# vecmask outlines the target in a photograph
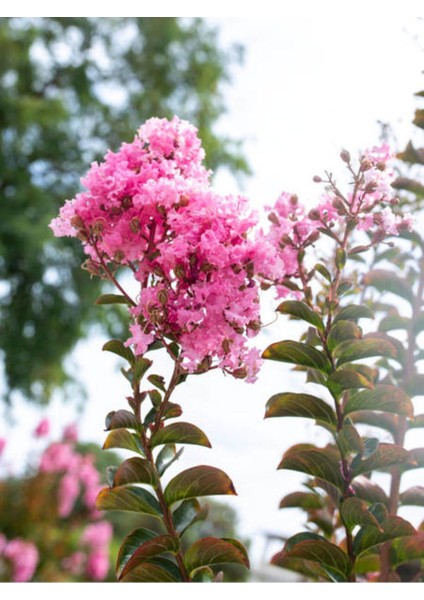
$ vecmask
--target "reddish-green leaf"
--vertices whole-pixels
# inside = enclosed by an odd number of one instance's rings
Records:
[[[114,339],[109,341],[104,344],[102,350],[114,353],[123,358],[132,365],[133,365],[135,361],[135,357],[132,351],[129,347],[125,346],[123,342],[118,339]]]
[[[410,377],[406,383],[406,392],[412,396],[419,396],[424,395],[424,374],[416,374]]]
[[[212,447],[207,437],[203,431],[193,424],[182,422],[177,422],[164,427],[152,436],[151,443],[152,448],[159,445],[172,443],[191,444],[208,447]]]
[[[181,575],[177,566],[173,561],[160,557],[152,557],[149,561],[143,562],[133,569],[124,577],[120,581],[125,583],[129,582],[136,583],[177,583],[182,581]]]
[[[339,394],[343,391],[350,389],[366,388],[373,389],[373,383],[361,373],[349,368],[341,368],[330,375],[327,384],[329,388]]]
[[[409,536],[405,536],[394,541],[391,546],[391,558],[395,566],[407,562],[417,560],[422,561],[424,554],[424,531],[418,531],[413,535]]]
[[[349,497],[342,502],[340,508],[341,515],[344,525],[351,531],[356,525],[364,526],[371,525],[380,529],[378,521],[370,511],[368,505],[363,501],[356,497]]]
[[[400,504],[405,505],[424,506],[424,486],[414,486],[407,489],[400,494]]]
[[[188,469],[180,473],[171,480],[165,489],[164,496],[168,505],[180,500],[202,496],[221,495],[235,495],[236,493],[233,484],[226,473],[221,470],[214,467],[206,466],[197,466]]]
[[[326,573],[329,579],[338,582],[344,582],[348,581],[350,572],[350,560],[346,553],[337,546],[324,539],[305,539],[293,544],[289,539],[284,550],[272,558],[272,564],[279,564],[284,557],[288,559],[295,558],[301,559],[319,565]]]
[[[333,409],[323,400],[313,395],[287,392],[287,393],[276,394],[269,399],[266,406],[265,418],[278,417],[300,417],[314,419],[333,425],[336,425],[336,417]]]
[[[353,339],[360,339],[362,336],[362,332],[361,328],[352,321],[346,320],[338,320],[331,328],[327,340],[327,345],[332,351],[336,346],[342,342]]]
[[[333,322],[334,324],[342,320],[346,320],[357,321],[361,318],[367,318],[374,319],[374,314],[370,309],[364,305],[349,305],[345,307],[340,309],[335,315]]]
[[[390,516],[379,528],[371,526],[362,527],[355,536],[353,546],[354,553],[358,556],[373,547],[393,539],[404,536],[409,536],[414,534],[415,530],[409,522],[397,516]]]
[[[172,517],[175,529],[179,534],[181,536],[193,524],[206,518],[208,511],[207,507],[202,507],[196,498],[192,498],[182,501],[177,508],[173,512]]]
[[[163,376],[153,374],[147,377],[148,380],[159,389],[164,392],[166,391],[165,382]]]
[[[116,577],[119,579],[123,569],[128,561],[134,553],[143,543],[156,537],[157,533],[151,530],[143,528],[138,528],[126,536],[119,550],[116,565]]]
[[[192,582],[199,583],[210,583],[214,582],[215,578],[215,574],[213,570],[209,567],[201,567],[194,572],[192,576]]]
[[[367,411],[359,411],[350,413],[349,418],[355,423],[359,423],[369,425],[369,426],[381,428],[389,432],[393,435],[397,429],[397,418],[394,414],[379,412],[369,410]]]
[[[364,476],[357,476],[351,484],[354,490],[356,495],[360,498],[371,504],[379,502],[384,504],[387,506],[389,501],[387,496],[384,490],[377,484]]]
[[[159,503],[153,495],[142,487],[119,487],[111,489],[107,488],[102,489],[98,495],[96,501],[96,508],[99,510],[115,510],[135,512],[151,515],[157,517],[161,517],[161,511]]]
[[[380,572],[380,554],[369,554],[367,553],[357,559],[355,562],[354,570],[357,575],[363,575],[369,573],[373,573]]]
[[[103,294],[96,300],[95,304],[98,305],[122,304],[130,304],[130,303],[129,299],[125,296],[116,294]]]
[[[375,470],[382,469],[395,464],[401,464],[409,459],[409,453],[403,447],[393,444],[381,443],[373,454],[364,460],[361,461],[352,469],[354,478],[355,477],[360,474],[367,473]]]
[[[145,541],[137,548],[128,560],[123,568],[119,578],[122,580],[124,578],[141,564],[147,562],[151,559],[164,553],[175,553],[178,549],[178,541],[174,538],[168,535],[161,535]]]
[[[328,359],[324,353],[317,350],[314,346],[290,340],[285,340],[270,345],[263,353],[263,358],[277,361],[290,363],[320,370],[327,373],[331,371],[331,366]]]
[[[249,562],[246,551],[242,545],[235,540],[225,539],[221,539],[213,537],[207,537],[196,541],[188,548],[184,556],[184,563],[190,575],[197,569],[207,566],[213,566],[228,563],[233,563],[243,565],[249,569]]]
[[[137,435],[130,432],[124,428],[120,428],[118,429],[113,429],[108,435],[103,445],[103,449],[114,449],[118,448],[130,450],[139,454],[144,455],[143,449],[140,441]]]
[[[424,427],[424,414],[418,414],[420,415],[415,415],[413,419],[409,423],[409,428],[411,429],[416,428],[420,428]]]
[[[305,510],[318,509],[322,508],[324,505],[323,501],[320,495],[316,493],[312,492],[293,492],[283,497],[279,504],[279,508],[301,508]]]
[[[137,483],[146,484],[150,485],[154,487],[157,483],[157,476],[151,464],[145,459],[137,457],[132,457],[123,462],[118,468],[115,473],[113,482],[115,486],[119,486]]]
[[[114,429],[123,428],[127,428],[137,430],[139,426],[138,422],[134,414],[126,410],[122,409],[121,410],[109,412],[106,418],[106,430],[109,431]]]
[[[340,471],[340,454],[334,447],[318,448],[312,445],[304,444],[298,444],[288,449],[277,468],[299,471],[324,480],[331,484],[343,492],[345,484]]]
[[[277,307],[276,311],[283,314],[287,314],[307,322],[311,324],[317,328],[322,331],[324,330],[324,324],[320,316],[316,313],[306,304],[299,301],[289,300],[283,302]]]
[[[357,340],[350,340],[340,343],[333,351],[334,357],[337,358],[337,366],[358,360],[377,356],[396,357],[396,350],[393,344],[386,340],[370,337]]]
[[[351,393],[344,407],[344,416],[354,411],[367,410],[372,410],[393,413],[409,417],[413,417],[413,404],[407,395],[400,388],[390,385],[379,384],[373,390],[365,390]]]
[[[362,439],[355,427],[352,425],[345,423],[342,428],[337,435],[337,445],[340,451],[341,455],[345,458],[358,453],[363,453],[364,449],[364,444]]]

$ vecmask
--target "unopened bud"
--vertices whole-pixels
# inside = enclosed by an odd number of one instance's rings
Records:
[[[164,306],[167,304],[168,300],[168,293],[165,289],[161,289],[158,293],[158,299],[161,305]]]
[[[294,206],[296,206],[298,203],[298,196],[294,194],[290,197],[290,203]]]
[[[272,222],[274,224],[278,226],[280,225],[280,222],[276,214],[274,213],[269,213],[268,216],[268,220]]]
[[[83,229],[84,227],[84,223],[82,219],[79,215],[75,215],[71,220],[70,222],[72,226],[73,227],[77,229]]]
[[[346,150],[342,150],[340,154],[340,157],[345,163],[349,163],[351,158],[350,155],[350,153]]]
[[[364,172],[368,170],[372,167],[372,163],[368,160],[364,158],[361,162],[360,165],[360,169],[363,173]]]
[[[320,220],[321,218],[319,211],[317,209],[313,209],[309,212],[308,217],[309,219],[314,220]]]
[[[321,183],[322,182],[322,178],[320,176],[316,175],[313,178],[313,182],[317,183]]]
[[[123,251],[121,250],[117,250],[115,253],[113,258],[114,262],[119,263],[124,259],[125,255]]]
[[[130,227],[131,231],[135,234],[139,233],[140,229],[140,221],[138,217],[133,217],[130,222]]]
[[[126,210],[130,208],[133,204],[131,196],[126,196],[121,199],[122,204],[122,207]]]
[[[236,379],[245,379],[247,376],[247,369],[243,367],[241,368],[236,369],[230,373],[233,375]]]

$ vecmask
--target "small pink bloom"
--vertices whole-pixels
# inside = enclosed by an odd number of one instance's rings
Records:
[[[35,437],[39,438],[44,437],[49,434],[50,428],[50,423],[48,419],[44,417],[39,423],[34,432]]]
[[[5,448],[7,444],[7,442],[5,438],[0,437],[0,457],[4,451]]]
[[[38,551],[34,544],[23,540],[19,538],[16,538],[8,542],[3,552],[4,557],[11,561],[13,571],[12,578],[14,582],[27,582],[32,578],[38,563],[39,557]]]
[[[108,553],[103,550],[94,550],[88,557],[86,568],[86,572],[89,578],[95,581],[102,581],[106,576],[108,572],[109,568],[109,558]]]

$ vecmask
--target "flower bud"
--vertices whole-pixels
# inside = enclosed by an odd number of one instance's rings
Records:
[[[320,176],[316,175],[313,178],[313,182],[317,183],[321,183],[322,182],[322,178]]]
[[[349,163],[351,159],[350,154],[347,150],[342,150],[340,154],[340,157],[345,163]]]

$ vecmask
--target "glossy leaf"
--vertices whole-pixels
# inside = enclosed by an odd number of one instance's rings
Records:
[[[156,461],[156,469],[161,477],[167,469],[180,457],[184,449],[185,448],[181,448],[177,451],[174,444],[166,444],[160,451],[157,456]]]
[[[330,375],[327,382],[329,389],[338,395],[345,390],[363,388],[373,389],[373,383],[362,374],[350,368],[341,368]]]
[[[397,417],[393,414],[373,411],[367,410],[369,411],[359,411],[350,413],[349,418],[355,423],[365,424],[373,427],[377,427],[385,430],[394,435],[397,429]]]
[[[314,562],[310,562],[302,559],[287,556],[281,551],[273,556],[270,563],[285,570],[292,571],[300,575],[310,581],[323,581],[321,580],[329,581],[333,581],[319,564]]]
[[[372,513],[370,512],[367,504],[363,501],[356,497],[349,497],[342,502],[340,508],[341,515],[344,525],[351,531],[356,525],[363,526],[371,525],[379,529],[380,529],[379,523]]]
[[[154,557],[149,560],[140,564],[119,580],[122,582],[143,583],[177,583],[182,581],[178,567],[173,561],[160,557]]]
[[[134,553],[143,543],[156,537],[157,533],[151,530],[144,528],[138,528],[126,536],[119,550],[116,565],[116,573],[118,580],[125,565]]]
[[[193,524],[206,518],[208,512],[207,507],[202,507],[196,498],[191,498],[180,503],[178,507],[173,512],[172,517],[175,529],[179,534],[181,536]]]
[[[413,298],[413,295],[411,287],[409,283],[392,272],[382,269],[374,269],[366,274],[364,278],[364,284],[367,286],[371,286],[383,293],[390,292],[411,302]]]
[[[318,509],[322,508],[324,505],[323,501],[320,495],[316,493],[312,492],[293,492],[283,497],[279,505],[279,509],[288,508],[301,508],[305,510]]]
[[[133,382],[133,384],[138,384],[141,380],[147,371],[152,365],[153,361],[150,360],[139,355],[135,360],[135,361],[131,370]]]
[[[157,517],[161,516],[161,511],[159,503],[153,495],[142,487],[119,487],[111,489],[107,488],[102,489],[98,495],[96,501],[96,508],[99,510],[116,510],[133,512],[137,512],[150,515]]]
[[[339,321],[344,320],[348,320],[357,321],[361,318],[365,318],[374,319],[374,314],[370,309],[364,305],[349,305],[340,309],[335,315],[333,321],[333,325]]]
[[[332,447],[320,448],[306,444],[298,444],[288,449],[277,468],[299,471],[326,481],[342,491],[344,490],[345,484],[340,472],[340,455],[338,451]]]
[[[344,458],[359,453],[363,453],[364,447],[363,440],[354,426],[345,423],[342,428],[338,433],[337,438],[337,444],[341,454]]]
[[[333,409],[323,400],[315,396],[307,394],[286,392],[288,393],[276,394],[269,399],[266,406],[265,418],[278,417],[300,417],[312,419],[334,425],[336,424],[336,417]]]
[[[314,267],[314,270],[318,271],[328,282],[331,282],[332,278],[331,274],[325,266],[321,263],[316,263]]]
[[[337,360],[337,366],[358,360],[378,356],[396,357],[396,350],[392,343],[386,340],[373,338],[362,338],[364,339],[342,342],[334,349],[333,353]]]
[[[404,505],[424,506],[424,486],[414,486],[407,489],[400,494],[400,504]]]
[[[177,422],[164,427],[154,434],[151,439],[151,448],[155,447],[159,445],[172,443],[191,444],[208,447],[210,448],[211,445],[207,437],[203,431],[193,424],[182,422]]]
[[[135,357],[132,351],[129,347],[126,347],[122,341],[118,339],[114,339],[109,341],[104,344],[102,350],[114,353],[123,358],[132,365],[133,365],[135,361]]]
[[[306,561],[318,564],[326,573],[329,579],[338,582],[345,582],[349,580],[350,570],[350,560],[346,553],[337,546],[324,539],[306,539],[298,541],[294,543],[289,539],[283,551],[274,556],[272,560],[272,564],[281,564],[281,560],[285,558],[289,559],[294,558],[302,559]]]
[[[413,404],[407,395],[399,388],[394,386],[379,384],[374,389],[351,393],[344,407],[344,414],[346,415],[354,411],[367,410],[372,410],[393,413],[409,417],[413,417]]]
[[[358,475],[387,467],[396,464],[403,464],[409,457],[409,453],[400,446],[393,444],[381,443],[375,452],[370,456],[361,462],[352,469],[354,478]]]
[[[126,449],[137,453],[143,456],[144,452],[139,439],[138,436],[130,432],[124,428],[120,428],[118,429],[113,429],[108,435],[103,445],[103,449]]]
[[[391,516],[379,528],[371,526],[362,527],[355,536],[353,546],[354,553],[358,556],[373,547],[381,544],[385,542],[399,537],[413,535],[416,531],[409,522],[397,516]]]
[[[167,504],[170,505],[177,501],[201,496],[222,495],[235,495],[236,493],[233,484],[227,475],[221,470],[214,467],[206,466],[197,466],[188,469],[178,474],[170,481],[165,489],[164,495]]]
[[[168,535],[160,535],[143,542],[134,552],[129,558],[123,568],[120,577],[121,580],[127,576],[132,571],[142,564],[159,555],[166,553],[175,553],[178,549],[178,541],[174,538]]]
[[[240,543],[234,540],[211,537],[207,537],[196,541],[186,550],[184,557],[184,563],[190,575],[197,569],[207,566],[214,566],[228,563],[239,564],[249,568],[249,562],[246,551]]]
[[[122,409],[121,410],[109,412],[106,418],[106,431],[121,428],[127,428],[137,430],[139,426],[138,422],[134,414],[126,410]]]
[[[192,582],[197,583],[210,583],[214,582],[215,578],[215,574],[213,570],[209,567],[201,567],[194,572],[192,576]]]
[[[125,305],[131,304],[129,300],[126,296],[117,294],[103,294],[96,300],[95,304],[98,305],[122,304],[127,304]]]
[[[331,328],[329,334],[327,338],[327,344],[330,350],[333,350],[338,344],[347,340],[354,339],[361,339],[362,335],[362,329],[352,321],[346,320],[338,320]]]
[[[156,387],[162,391],[165,392],[166,390],[164,377],[159,375],[153,374],[147,377],[147,379]]]
[[[290,340],[285,340],[270,345],[263,353],[263,358],[283,362],[291,363],[320,370],[324,372],[331,372],[331,366],[326,355],[318,350],[313,346]]]
[[[281,303],[277,308],[277,312],[290,315],[307,322],[322,331],[324,330],[324,324],[320,316],[316,313],[306,304],[302,302],[292,300],[288,300]]]
[[[384,503],[387,507],[389,500],[384,490],[377,484],[366,477],[360,476],[355,478],[351,484],[357,496],[368,503],[375,503],[379,502]]]
[[[145,459],[137,457],[133,457],[126,460],[118,467],[113,480],[114,486],[119,486],[137,483],[146,484],[150,485],[154,487],[158,483],[156,474],[150,463]]]

